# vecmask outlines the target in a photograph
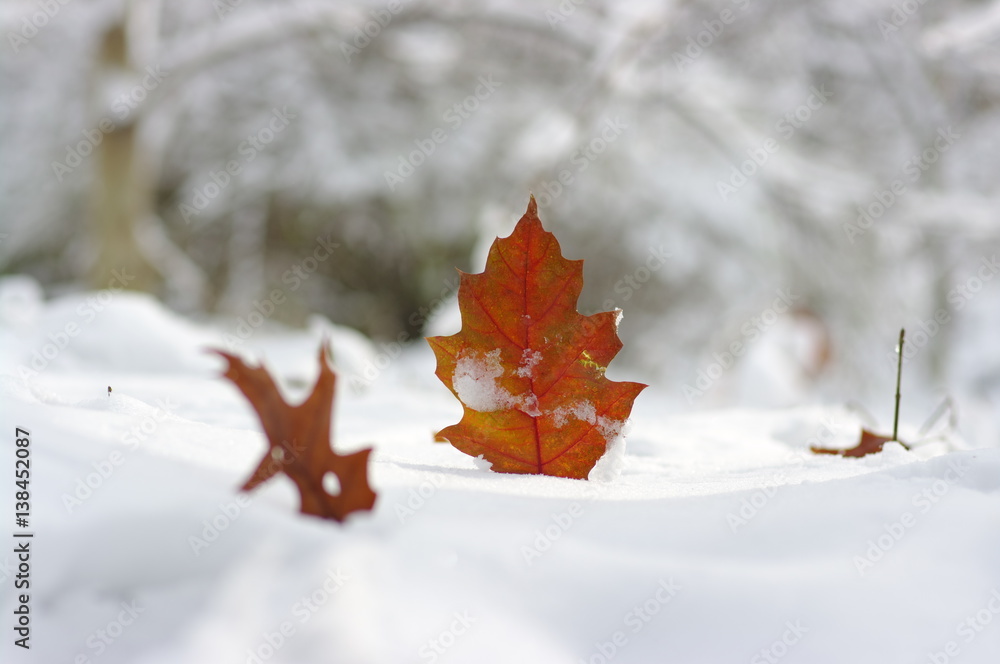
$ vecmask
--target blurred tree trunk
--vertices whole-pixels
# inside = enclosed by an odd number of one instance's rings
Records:
[[[113,128],[94,149],[97,165],[93,186],[89,228],[97,253],[90,272],[90,284],[96,288],[106,288],[114,270],[135,277],[125,285],[130,289],[145,291],[157,290],[163,279],[145,257],[136,240],[135,232],[139,221],[153,212],[153,186],[137,140],[137,112],[131,111],[122,122],[115,122]],[[98,61],[94,84],[102,111],[91,125],[94,129],[112,119],[106,112],[111,108],[111,98],[121,93],[121,84],[134,85],[141,79],[130,61],[124,22],[115,25],[104,36]]]

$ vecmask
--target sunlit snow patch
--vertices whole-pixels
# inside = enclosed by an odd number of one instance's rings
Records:
[[[625,465],[625,441],[622,436],[608,443],[605,454],[600,457],[591,470],[588,475],[588,480],[599,482],[611,482],[616,480],[620,477]]]
[[[515,374],[521,377],[531,378],[534,367],[542,360],[542,353],[528,348],[523,351],[521,362]]]
[[[485,454],[481,454],[477,456],[472,458],[473,462],[477,469],[484,470],[491,470],[493,463],[485,459]]]
[[[621,436],[623,427],[625,423],[624,421],[597,415],[594,405],[589,400],[582,400],[570,406],[562,406],[551,412],[556,427],[561,428],[567,423],[570,416],[593,425],[597,428],[599,432],[609,443]]]
[[[537,406],[537,396],[530,394],[516,396],[498,384],[497,380],[504,372],[500,357],[501,349],[496,349],[479,357],[474,353],[463,354],[459,356],[453,377],[453,385],[458,397],[467,407],[480,412],[492,412],[507,408],[516,408],[532,416],[542,415]]]

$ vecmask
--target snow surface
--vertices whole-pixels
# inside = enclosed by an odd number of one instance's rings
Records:
[[[858,459],[811,455],[809,444],[850,445],[860,423],[841,406],[667,414],[661,404],[667,386],[652,386],[637,399],[619,475],[604,482],[494,474],[431,435],[461,416],[461,405],[435,377],[432,352],[421,343],[390,360],[377,353],[343,374],[368,374],[364,381],[341,381],[335,412],[335,446],[341,452],[374,445],[370,475],[379,496],[374,513],[354,515],[345,526],[299,515],[291,482],[276,479],[248,497],[235,492],[266,448],[256,416],[236,388],[218,376],[224,363],[203,348],[222,345],[226,327],[180,319],[148,298],[116,293],[91,320],[80,310],[95,293],[43,302],[25,283],[0,294],[3,477],[12,478],[14,426],[32,431],[32,650],[25,654],[11,645],[14,555],[0,552],[4,662],[195,663],[539,662],[544,663],[748,662],[879,663],[941,661],[996,664],[1000,652],[1000,449],[971,449],[954,435],[927,440],[910,451],[892,443],[879,455]],[[263,358],[291,400],[303,399],[316,375],[315,353],[321,336],[339,338],[330,325],[314,324],[307,332],[261,327],[241,347],[250,356]],[[72,322],[80,328],[40,371],[19,372]],[[13,512],[11,478],[3,490],[5,514]],[[918,439],[912,423],[902,422],[903,438]]]

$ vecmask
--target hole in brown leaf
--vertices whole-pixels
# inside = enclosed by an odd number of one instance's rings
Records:
[[[323,488],[330,496],[338,496],[341,492],[341,485],[338,476],[332,472],[328,472],[323,475],[322,484]]]

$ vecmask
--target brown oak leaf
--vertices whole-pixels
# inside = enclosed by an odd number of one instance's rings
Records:
[[[891,437],[883,436],[874,433],[866,429],[862,428],[860,441],[857,446],[847,449],[819,448],[814,446],[810,448],[813,453],[820,454],[827,454],[840,455],[846,457],[861,457],[871,454],[881,452],[885,443],[894,441]],[[905,449],[909,449],[909,445],[897,440]]]
[[[544,230],[538,217],[535,199],[531,197],[526,211],[509,237],[494,240],[483,274],[461,273],[458,294],[463,330],[452,336],[427,338],[437,357],[437,375],[464,405],[463,419],[437,434],[464,453],[485,458],[496,472],[550,475],[585,479],[611,442],[620,437],[636,396],[647,386],[640,383],[611,381],[605,377],[606,367],[623,346],[616,333],[621,311],[582,315],[575,308],[583,285],[582,260],[565,260],[554,235]]]
[[[376,496],[368,482],[368,462],[371,448],[344,455],[337,454],[331,447],[331,413],[335,392],[336,376],[326,362],[324,343],[319,352],[320,373],[312,392],[306,400],[297,406],[290,406],[282,397],[270,374],[262,366],[251,367],[235,356],[222,351],[213,351],[228,361],[224,377],[232,381],[251,403],[258,415],[269,443],[269,451],[242,487],[241,491],[250,491],[282,471],[295,483],[301,498],[300,512],[341,522],[352,512],[372,509]],[[339,493],[331,494],[324,486],[324,477],[332,472],[339,482]]]

